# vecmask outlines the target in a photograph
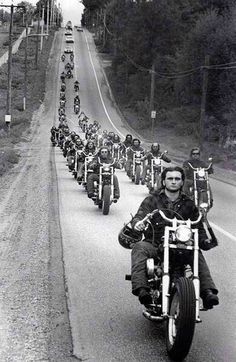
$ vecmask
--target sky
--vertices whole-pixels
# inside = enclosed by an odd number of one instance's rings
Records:
[[[62,10],[64,26],[68,20],[71,20],[73,25],[80,25],[81,16],[83,12],[84,7],[81,3],[80,0],[58,0],[56,1],[58,5],[60,4]],[[22,1],[20,0],[0,0],[0,5],[3,4],[8,5],[13,3],[15,5],[20,2]],[[33,5],[35,5],[36,4],[38,0],[25,0],[27,1]]]

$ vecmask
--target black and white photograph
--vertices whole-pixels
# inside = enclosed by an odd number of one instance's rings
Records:
[[[236,221],[236,0],[0,0],[0,362],[74,362],[78,361],[99,362],[234,362],[236,354]]]

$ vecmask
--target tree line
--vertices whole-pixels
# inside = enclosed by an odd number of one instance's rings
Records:
[[[150,93],[151,69],[155,69],[155,84],[154,107],[158,115],[158,120],[169,127],[173,125],[177,132],[183,132],[199,136],[199,121],[202,98],[203,72],[207,71],[208,77],[204,118],[205,133],[205,140],[221,143],[222,135],[236,135],[235,108],[236,88],[236,49],[235,45],[236,27],[235,19],[236,13],[235,1],[231,0],[148,0],[82,0],[85,9],[82,18],[82,24],[95,32],[97,42],[101,51],[109,53],[112,58],[112,84],[119,101],[126,107],[130,107],[142,117],[144,128],[150,120]],[[209,66],[205,67],[205,59],[209,55]]]

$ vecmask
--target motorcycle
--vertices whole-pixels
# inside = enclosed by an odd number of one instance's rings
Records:
[[[75,83],[74,86],[75,93],[76,92],[80,91],[79,90],[79,83]]]
[[[143,153],[140,151],[135,151],[133,155],[133,161],[131,167],[131,176],[132,182],[133,182],[137,185],[139,185],[141,176],[143,169]]]
[[[159,246],[159,255],[156,259],[150,258],[146,260],[146,269],[152,302],[143,312],[144,317],[153,322],[165,322],[166,332],[166,346],[168,355],[175,361],[182,361],[187,355],[191,347],[196,323],[201,323],[200,312],[204,310],[200,305],[200,287],[198,266],[199,264],[199,246],[198,229],[193,227],[201,220],[201,213],[196,221],[180,220],[175,217],[171,219],[166,216],[163,211],[157,209],[144,218],[143,222],[148,223],[151,218],[157,213],[161,214],[162,219],[169,223],[165,228],[164,236],[162,242]],[[126,280],[131,280],[131,275],[126,275]]]
[[[66,76],[68,79],[73,78],[73,74],[71,70],[69,69],[68,68],[66,75]]]
[[[79,162],[81,162],[81,156],[83,152],[83,150],[81,149],[77,149],[75,154],[74,161],[74,169],[73,174],[75,179],[77,179],[79,166]]]
[[[162,156],[168,152],[166,151],[165,151],[159,156],[155,157],[154,155],[152,159],[151,158],[151,163],[150,170],[147,175],[145,180],[146,182],[146,184],[149,190],[156,190],[161,186],[160,182],[160,178],[161,174],[163,171],[164,167],[163,163]]]
[[[83,185],[86,189],[87,181],[88,174],[93,172],[94,171],[89,168],[89,164],[93,161],[94,157],[94,155],[92,154],[90,154],[85,157],[84,166],[84,172],[83,177],[81,181],[82,182],[78,182],[80,183],[78,184],[83,183]]]
[[[65,56],[66,55],[62,54],[61,59],[62,62],[66,61],[65,60]]]
[[[64,83],[62,83],[61,86],[61,91],[64,92],[65,92],[66,88],[66,84]]]
[[[74,110],[75,114],[78,114],[80,111],[80,105],[79,104],[75,104],[74,106]]]
[[[114,171],[113,164],[115,163],[109,164],[105,164],[107,163],[102,164],[99,159],[100,166],[99,169],[99,180],[97,183],[95,180],[95,190],[94,195],[95,195],[93,199],[96,205],[98,205],[99,209],[102,209],[103,215],[108,215],[109,213],[111,203],[115,200],[116,201],[118,201],[114,199],[114,188],[113,179]]]
[[[193,200],[196,206],[203,215],[205,217],[207,213],[210,209],[212,206],[212,198],[209,180],[208,170],[212,167],[212,158],[209,158],[209,165],[205,168],[194,168],[189,161],[188,165],[190,166],[190,167],[194,172],[193,186],[190,187],[190,193],[193,197]]]
[[[111,155],[112,153],[112,158],[117,161],[119,162],[122,157],[121,151],[121,147],[120,144],[116,143],[115,142],[112,146]]]

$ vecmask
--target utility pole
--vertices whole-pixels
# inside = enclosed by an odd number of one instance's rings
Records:
[[[199,144],[200,150],[203,150],[204,138],[204,127],[205,121],[206,105],[206,101],[208,82],[208,68],[210,59],[209,55],[206,55],[205,58],[205,65],[203,71],[203,79],[202,90],[201,107],[201,111],[199,125]]]
[[[23,105],[23,109],[25,112],[26,107],[27,89],[27,85],[28,67],[28,34],[28,19],[26,14],[26,30],[25,47],[25,64],[24,81],[24,90]]]
[[[42,9],[42,13],[41,26],[41,34],[40,47],[40,51],[42,51],[43,45],[43,41],[44,25],[44,20],[45,8],[43,5]]]
[[[155,84],[155,65],[153,62],[152,67],[151,71],[150,69],[151,77],[151,83],[150,100],[150,106],[149,110],[151,118],[151,131],[153,143],[154,141],[154,121],[156,117],[156,112],[154,109],[154,102]]]
[[[49,34],[49,0],[47,0],[47,22],[46,33]]]
[[[38,66],[38,53],[39,49],[38,48],[39,38],[37,35],[36,40],[36,46],[35,61],[35,67],[37,70]],[[41,5],[39,8],[38,18],[37,33],[38,34],[39,34],[40,26],[40,21],[41,9]]]
[[[10,5],[1,5],[1,7],[10,7],[11,11],[10,12],[10,17],[9,36],[9,41],[8,60],[8,80],[7,85],[8,83],[7,94],[6,110],[5,121],[8,128],[9,133],[10,131],[11,119],[12,103],[11,105],[12,94],[11,90],[12,86],[12,41],[13,21],[13,16],[14,8],[26,8],[23,6],[15,6],[12,4]]]

